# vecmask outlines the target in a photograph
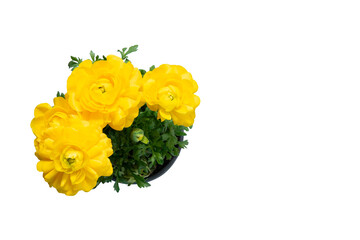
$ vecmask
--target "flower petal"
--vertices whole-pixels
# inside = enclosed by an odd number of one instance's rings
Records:
[[[158,112],[163,122],[163,118],[165,121],[165,119],[167,120],[171,120],[171,114],[167,112],[163,109],[160,109],[159,112]]]
[[[82,170],[78,170],[78,171],[73,173],[70,175],[70,179],[72,184],[78,184],[82,182],[82,180],[83,182],[86,176],[84,171]]]
[[[37,170],[40,172],[44,172],[46,174],[53,170],[54,168],[54,162],[52,161],[39,161],[37,164]]]
[[[125,125],[125,119],[127,115],[120,107],[117,111],[110,114],[111,120],[111,122],[109,124],[112,128],[119,131],[123,129]]]
[[[37,106],[34,111],[34,115],[35,117],[39,117],[43,116],[46,112],[52,108],[48,103],[44,103],[37,105]]]

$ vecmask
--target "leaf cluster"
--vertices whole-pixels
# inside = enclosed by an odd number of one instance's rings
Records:
[[[61,92],[57,91],[56,97],[61,97],[65,98],[65,94],[63,93],[59,93]]]
[[[71,70],[72,72],[76,67],[80,66],[79,65],[83,60],[80,58],[76,58],[78,57],[70,56],[71,60],[68,64],[68,66]],[[105,56],[103,55],[101,58],[98,54],[97,56],[91,49],[90,53],[90,57],[93,63],[97,61],[103,60],[107,60]]]
[[[71,60],[68,64],[68,66],[71,70],[72,72],[76,67],[80,66],[79,65],[83,60],[80,58],[76,58],[78,57],[71,56]]]
[[[108,177],[100,177],[97,184],[114,181],[114,190],[119,191],[119,183],[128,184],[128,185],[136,183],[140,187],[147,187],[151,185],[146,180],[159,165],[162,165],[173,157],[178,156],[181,148],[185,148],[189,141],[179,141],[179,136],[186,136],[187,127],[174,125],[172,121],[167,120],[162,123],[157,117],[157,112],[151,111],[145,104],[140,110],[139,115],[130,127],[126,128],[121,131],[117,131],[108,126],[104,128],[103,132],[111,139],[114,153],[110,157],[113,167],[113,175]],[[141,142],[133,142],[131,139],[131,134],[134,128],[139,128],[143,130],[145,135],[149,140],[148,144]]]
[[[103,54],[102,58],[100,57],[98,56],[100,55],[95,55],[95,53],[91,50],[90,52],[90,56],[93,63],[97,61],[103,60],[107,60],[107,59]]]
[[[122,61],[123,59],[125,63],[129,62],[128,56],[129,54],[137,51],[138,49],[138,45],[134,45],[128,48],[122,48],[122,50],[118,50],[116,51],[120,52],[122,59]]]
[[[143,77],[145,75],[146,71],[147,70],[141,69],[139,69],[139,70]],[[155,69],[155,65],[152,65],[149,69],[149,71],[153,71]]]
[[[129,62],[128,56],[129,54],[137,51],[138,49],[138,45],[134,45],[128,48],[123,48],[122,50],[118,50],[118,52],[120,52],[122,59],[125,63]],[[68,66],[71,70],[72,72],[77,66],[78,68],[79,64],[84,60],[82,59],[77,57],[71,56],[71,60],[68,64]],[[101,58],[98,54],[97,56],[91,49],[90,54],[90,59],[91,59],[93,63],[97,61],[103,60],[107,60],[107,59],[104,54]]]

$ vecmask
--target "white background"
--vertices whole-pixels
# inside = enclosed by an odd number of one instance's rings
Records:
[[[0,6],[0,64],[1,144],[0,239],[258,239],[360,239],[360,83],[360,6],[358,1],[225,1],[34,1],[1,1]],[[74,197],[68,197],[49,187],[37,170],[30,122],[36,105],[45,102],[51,103],[57,91],[66,92],[66,81],[71,71],[66,67],[71,55],[86,58],[91,49],[98,54],[115,54],[118,48],[139,44],[139,52],[129,55],[135,67],[144,68],[165,63],[183,65],[198,83],[201,101],[194,126],[188,137],[190,144],[181,154],[174,166],[161,178],[152,182],[152,187],[145,189],[123,185],[119,194],[108,184],[88,193],[81,192]]]

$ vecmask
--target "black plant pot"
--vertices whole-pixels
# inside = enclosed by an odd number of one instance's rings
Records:
[[[156,169],[147,177],[144,179],[148,182],[149,182],[155,179],[160,177],[161,176],[169,170],[176,160],[178,156],[174,156],[169,160],[165,160],[163,164],[164,165],[157,165]],[[183,141],[184,137],[183,136],[179,136],[178,139],[179,141]],[[179,156],[180,154],[181,148],[179,147],[178,146],[179,152]]]
[[[147,177],[145,177],[145,179],[148,183],[149,182],[158,178],[168,171],[174,163],[180,154],[181,149],[182,148],[178,147],[179,151],[179,155],[178,156],[174,156],[169,160],[164,160],[164,161],[163,165],[157,165],[156,169]],[[185,136],[178,136],[178,141],[183,141],[184,137]],[[133,183],[129,184],[131,185],[136,185],[137,183],[135,182]],[[113,180],[116,181],[115,177],[113,177]]]

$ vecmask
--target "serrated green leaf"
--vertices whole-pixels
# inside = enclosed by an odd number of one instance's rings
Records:
[[[144,178],[138,175],[134,174],[131,175],[134,177],[134,178],[138,186],[138,187],[143,188],[143,187],[147,187],[151,186]]]
[[[115,191],[118,192],[120,191],[119,183],[117,179],[114,184],[114,186],[113,186]]]
[[[188,144],[188,140],[183,140],[185,141],[178,142],[178,146],[181,148],[186,148],[186,147]]]
[[[149,70],[149,71],[153,71],[155,69],[155,65],[152,65]]]
[[[130,47],[129,47],[128,51],[124,54],[127,55],[133,52],[136,52],[138,49],[138,45],[134,45]]]
[[[78,64],[79,63],[73,62],[75,61],[70,61],[68,64],[69,68],[70,68]]]
[[[72,55],[71,58],[72,60],[68,63],[68,67],[71,69],[72,72],[76,67],[80,66],[79,65],[82,61],[82,59],[73,57]]]

